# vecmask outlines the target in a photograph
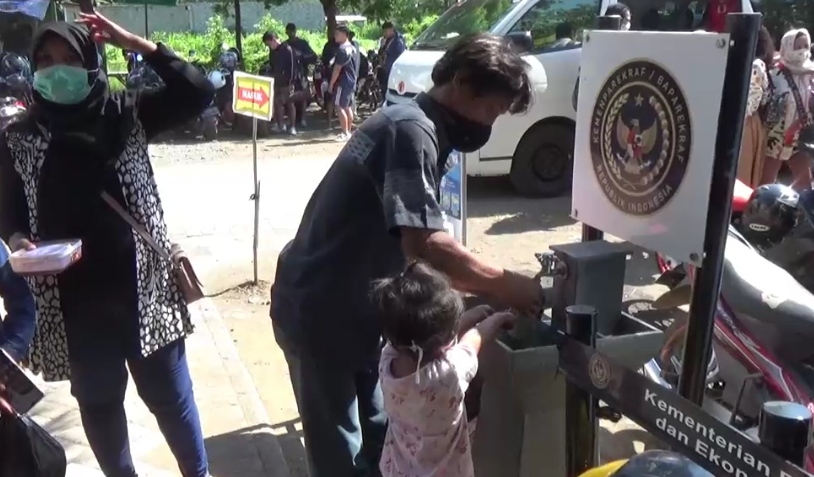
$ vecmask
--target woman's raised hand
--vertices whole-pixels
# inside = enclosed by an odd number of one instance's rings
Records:
[[[93,40],[100,43],[108,43],[126,50],[130,50],[142,53],[148,53],[155,49],[155,44],[130,32],[108,19],[98,12],[94,11],[94,13],[80,13],[80,17],[75,21],[86,25],[89,29]]]

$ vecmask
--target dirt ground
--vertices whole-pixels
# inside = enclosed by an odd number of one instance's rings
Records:
[[[274,274],[273,268],[279,248],[293,235],[295,225],[279,232],[273,241],[275,245],[263,251],[260,272],[261,281],[257,287],[245,282],[251,275],[250,262],[230,264],[207,276],[207,286],[229,327],[242,359],[253,378],[277,433],[294,477],[306,477],[300,425],[283,355],[275,343],[269,317],[269,286]],[[581,226],[569,217],[570,202],[568,198],[537,200],[517,197],[506,178],[473,178],[469,180],[468,213],[468,245],[476,254],[497,265],[531,274],[539,271],[533,253],[547,250],[549,245],[579,241]],[[244,140],[225,140],[207,144],[177,141],[155,146],[154,154],[169,167],[183,161],[185,168],[190,164],[251,156],[251,142]],[[334,158],[342,146],[332,140],[333,135],[318,131],[307,132],[297,137],[278,137],[262,140],[257,149],[265,159],[321,156]],[[655,271],[645,253],[636,252],[629,259],[624,300],[630,300],[654,295],[658,290],[648,286]],[[623,439],[603,440],[603,455],[624,456],[653,445],[652,439],[629,422],[622,421],[619,425],[610,426],[608,432],[626,434]],[[292,177],[277,180],[296,181],[300,178]],[[319,177],[308,179],[315,186]],[[291,212],[295,217],[302,212]]]

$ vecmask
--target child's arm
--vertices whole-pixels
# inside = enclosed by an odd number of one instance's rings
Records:
[[[494,311],[489,305],[481,305],[470,309],[463,313],[463,314],[458,325],[458,336],[459,340],[470,330],[494,313]]]
[[[460,341],[460,343],[473,349],[476,354],[479,353],[483,342],[493,340],[497,335],[501,329],[511,326],[515,322],[516,318],[511,312],[500,312],[494,313],[484,319],[474,328],[464,334]]]

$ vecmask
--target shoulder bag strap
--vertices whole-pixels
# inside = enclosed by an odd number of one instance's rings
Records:
[[[788,83],[793,96],[799,113],[805,113],[805,119],[803,122],[803,127],[809,126],[812,122],[811,114],[805,106],[803,102],[797,85],[791,73],[785,68],[781,68],[782,71]]]
[[[149,246],[165,260],[171,263],[173,263],[172,259],[168,252],[161,247],[142,225],[137,222],[112,196],[105,191],[101,191],[101,197],[124,221],[128,223],[135,232],[145,240]]]

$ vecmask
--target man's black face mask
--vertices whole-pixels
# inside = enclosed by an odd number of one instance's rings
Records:
[[[460,152],[469,153],[477,151],[487,143],[491,135],[492,127],[469,119],[448,108],[442,106],[441,108],[444,113],[444,126],[447,138],[452,148]]]

